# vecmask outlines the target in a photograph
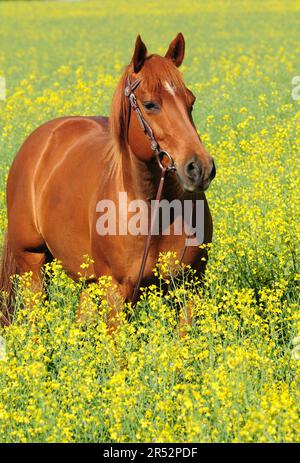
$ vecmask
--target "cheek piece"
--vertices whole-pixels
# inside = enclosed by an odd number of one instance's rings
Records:
[[[129,76],[128,75],[126,86],[124,92],[129,101],[131,109],[136,112],[140,125],[144,132],[146,137],[149,139],[150,147],[153,151],[157,159],[159,165],[162,169],[165,167],[168,171],[172,171],[176,170],[172,156],[165,150],[161,150],[152,130],[148,122],[144,118],[141,111],[136,98],[134,91],[137,88],[141,81],[140,79],[136,79],[131,85]],[[167,159],[167,166],[164,166],[163,162],[164,157]]]

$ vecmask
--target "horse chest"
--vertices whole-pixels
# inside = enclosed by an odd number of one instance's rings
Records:
[[[153,279],[154,275],[154,269],[157,263],[160,253],[165,253],[170,252],[169,266],[170,270],[175,261],[180,259],[185,249],[183,262],[186,264],[192,264],[196,261],[200,254],[198,246],[192,246],[185,248],[186,242],[186,236],[169,236],[162,236],[152,237],[150,248],[145,267],[144,276],[144,280],[149,281]],[[120,260],[126,261],[127,279],[134,285],[136,284],[141,266],[145,244],[146,237],[135,237],[131,240],[131,244],[128,243],[128,247],[124,254],[120,253]]]

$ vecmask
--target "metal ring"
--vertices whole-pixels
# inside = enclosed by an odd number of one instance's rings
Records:
[[[158,163],[161,168],[161,169],[174,170],[175,168],[174,161],[172,157],[167,151],[163,150],[161,150],[157,155],[157,159]],[[162,163],[162,161],[164,157],[167,157],[168,159],[169,164],[166,166],[165,167]]]

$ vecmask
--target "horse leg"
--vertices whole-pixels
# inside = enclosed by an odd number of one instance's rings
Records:
[[[120,324],[120,318],[119,314],[121,310],[125,300],[126,296],[121,293],[125,292],[121,289],[123,288],[113,280],[110,287],[107,289],[107,293],[103,295],[105,300],[106,299],[109,310],[107,314],[106,321],[108,328],[109,333],[113,333],[117,329]],[[86,322],[95,322],[98,316],[99,310],[95,303],[91,300],[88,287],[81,292],[79,305],[77,313],[77,320],[79,323]]]
[[[13,314],[15,297],[14,292],[15,288],[13,286],[12,277],[16,274],[21,275],[27,272],[32,272],[32,275],[30,285],[30,290],[35,293],[42,290],[42,278],[41,269],[45,262],[47,257],[46,252],[46,247],[44,246],[27,249],[21,246],[11,242],[8,232],[5,237],[1,264],[0,275],[1,302],[2,308],[0,308],[2,315],[1,323],[8,325]]]
[[[190,303],[188,302],[185,307],[180,309],[180,313],[178,326],[178,330],[180,337],[185,338],[188,332],[188,329],[191,327],[193,322],[192,311]]]
[[[29,293],[30,303],[25,305],[29,310],[33,308],[34,302],[32,295],[43,292],[43,281],[42,268],[47,260],[47,253],[41,251],[43,250],[39,249],[35,251],[21,250],[15,253],[15,258],[17,269],[17,273],[21,276],[25,274],[30,272],[29,288],[30,294]],[[13,314],[14,308],[11,309]]]
[[[46,252],[36,251],[28,251],[24,250],[16,254],[16,257],[15,257],[18,269],[18,274],[22,275],[29,272],[32,274],[30,288],[33,293],[39,292],[43,290],[43,280],[41,271],[43,267],[47,260]]]
[[[123,305],[126,299],[126,297],[124,293],[124,289],[118,285],[116,289],[112,286],[107,296],[108,305],[110,309],[108,314],[107,321],[108,328],[110,333],[113,333],[119,326],[121,322],[120,315]]]
[[[181,337],[185,337],[187,335],[189,328],[191,328],[193,324],[193,301],[187,301],[185,307],[180,308],[180,313],[179,317],[178,330]],[[193,267],[196,272],[197,277],[202,281],[203,277],[204,277],[208,258],[208,252],[206,248],[201,249],[201,253]],[[206,260],[201,260],[204,258]]]
[[[30,287],[30,292],[35,293],[43,291],[42,275],[41,270],[46,261],[46,253],[38,253],[23,251],[14,256],[15,266],[16,266],[14,271],[11,275],[7,276],[7,284],[6,289],[7,296],[3,297],[1,310],[3,319],[1,320],[2,324],[9,325],[14,313],[14,298],[15,296],[11,278],[15,274],[22,275],[27,272],[31,272]]]

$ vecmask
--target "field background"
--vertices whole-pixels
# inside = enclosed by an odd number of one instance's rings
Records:
[[[90,289],[90,300],[100,305],[98,322],[79,326],[73,320],[82,283],[75,284],[68,279],[57,262],[49,270],[48,299],[30,294],[26,277],[20,281],[15,324],[1,332],[6,342],[6,355],[0,351],[0,442],[29,441],[150,441],[261,442],[298,441],[300,434],[299,406],[300,338],[299,293],[300,270],[299,260],[300,220],[299,103],[291,98],[292,78],[300,74],[299,53],[300,4],[296,1],[103,1],[72,2],[0,2],[0,75],[6,78],[7,98],[0,102],[0,225],[2,238],[6,226],[5,183],[8,168],[20,144],[35,127],[48,119],[63,115],[108,114],[111,98],[123,67],[130,61],[136,36],[140,32],[150,52],[164,53],[170,42],[180,30],[186,38],[186,58],[182,67],[186,83],[197,96],[194,118],[207,148],[217,161],[217,176],[207,195],[214,218],[214,242],[211,250],[204,293],[192,279],[184,284],[171,275],[169,296],[162,301],[158,288],[150,288],[129,322],[126,318],[113,341],[108,335],[102,314],[108,310],[105,303],[109,282],[103,281]],[[175,300],[184,310],[188,301],[194,306],[195,323],[184,339],[179,337],[173,307]],[[168,266],[168,256],[159,265],[164,268]]]

